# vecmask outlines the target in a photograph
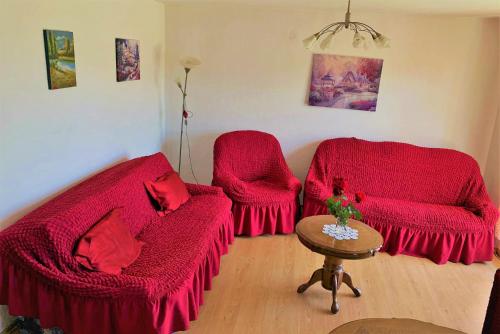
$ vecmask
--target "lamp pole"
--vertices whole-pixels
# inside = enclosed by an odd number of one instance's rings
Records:
[[[184,88],[180,87],[183,95],[182,109],[181,122],[180,140],[179,155],[178,166],[178,170],[179,176],[181,172],[182,152],[183,136],[183,132],[184,126],[187,121],[186,100],[187,94],[187,90],[188,74],[190,70],[190,68],[184,68],[185,70],[185,75]]]

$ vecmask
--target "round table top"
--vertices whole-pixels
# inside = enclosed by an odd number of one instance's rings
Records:
[[[336,224],[336,218],[331,215],[319,215],[304,218],[296,225],[296,232],[301,242],[307,247],[313,251],[327,256],[331,256],[343,259],[363,259],[374,255],[382,246],[383,242],[383,238],[378,231],[359,221],[350,219],[348,226],[358,230],[358,239],[348,240],[337,240],[332,237],[327,235],[322,232],[324,224]]]
[[[395,318],[391,319],[377,318],[371,319],[361,319],[347,323],[331,331],[330,334],[350,334],[354,333],[373,334],[383,334],[392,333],[411,334],[430,333],[437,334],[464,334],[463,332],[448,328],[439,326],[433,324],[412,319],[399,319]]]

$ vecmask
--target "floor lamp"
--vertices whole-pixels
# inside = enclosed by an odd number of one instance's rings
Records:
[[[181,126],[180,136],[179,151],[178,170],[179,176],[181,172],[182,154],[183,138],[184,132],[184,128],[187,127],[187,119],[191,117],[190,113],[191,112],[187,111],[186,105],[187,91],[188,75],[191,69],[201,64],[199,60],[193,57],[186,57],[181,60],[181,64],[184,68],[185,73],[184,86],[179,80],[177,83],[178,88],[180,89],[183,97],[182,105]]]

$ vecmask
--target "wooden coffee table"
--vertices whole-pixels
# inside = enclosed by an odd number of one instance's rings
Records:
[[[332,291],[333,303],[332,301],[331,312],[335,314],[339,311],[340,307],[337,298],[337,292],[343,282],[352,290],[356,297],[361,296],[361,291],[353,285],[351,277],[344,269],[342,263],[344,259],[354,260],[363,259],[374,256],[381,247],[383,243],[383,238],[376,230],[361,222],[350,219],[349,226],[359,231],[359,237],[355,240],[336,240],[322,232],[324,224],[336,224],[336,218],[330,215],[320,215],[307,217],[301,220],[296,227],[296,232],[301,243],[314,252],[324,255],[325,257],[323,268],[317,269],[312,275],[309,281],[298,287],[297,292],[302,293],[315,283],[321,281],[323,288]]]
[[[371,319],[362,319],[353,321],[345,324],[331,331],[330,334],[349,334],[353,333],[376,334],[398,333],[401,334],[419,334],[423,333],[444,334],[465,334],[463,332],[448,328],[435,325],[431,323],[419,321],[414,319],[402,319],[394,318],[390,319],[380,318],[373,318]]]

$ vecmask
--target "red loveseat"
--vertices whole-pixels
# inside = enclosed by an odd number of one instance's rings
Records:
[[[233,210],[235,234],[240,235],[255,236],[265,234],[284,234],[293,233],[299,207],[298,196],[302,188],[300,181],[292,174],[285,161],[279,142],[273,135],[259,131],[245,130],[243,131],[235,131],[223,134],[216,139],[214,146],[214,167],[212,184],[223,188],[233,202]]]
[[[220,188],[188,184],[191,199],[177,210],[162,217],[157,215],[142,182],[155,179],[173,168],[161,153],[150,156],[134,159],[115,166],[77,185],[29,214],[0,233],[0,304],[7,304],[11,314],[38,318],[44,328],[57,327],[70,334],[86,334],[91,333],[108,334],[167,333],[188,329],[190,320],[196,319],[199,307],[203,302],[203,291],[211,288],[211,278],[218,273],[221,254],[227,253],[229,244],[233,241],[231,202]],[[124,218],[136,238],[145,242],[139,258],[119,275],[88,271],[79,265],[73,255],[75,244],[84,233],[105,214],[115,207],[123,207]]]
[[[318,147],[306,178],[305,187],[303,216],[326,214],[327,210],[324,201],[332,195],[333,177],[343,177],[349,184],[348,192],[351,199],[354,192],[364,191],[367,195],[366,200],[358,206],[364,217],[364,222],[378,230],[384,236],[384,244],[382,250],[394,255],[399,253],[428,258],[441,265],[447,261],[469,263],[491,260],[493,254],[494,236],[494,226],[498,217],[498,212],[488,195],[476,161],[466,154],[449,149],[425,148],[403,143],[389,142],[373,142],[351,138],[340,138],[323,141]]]

